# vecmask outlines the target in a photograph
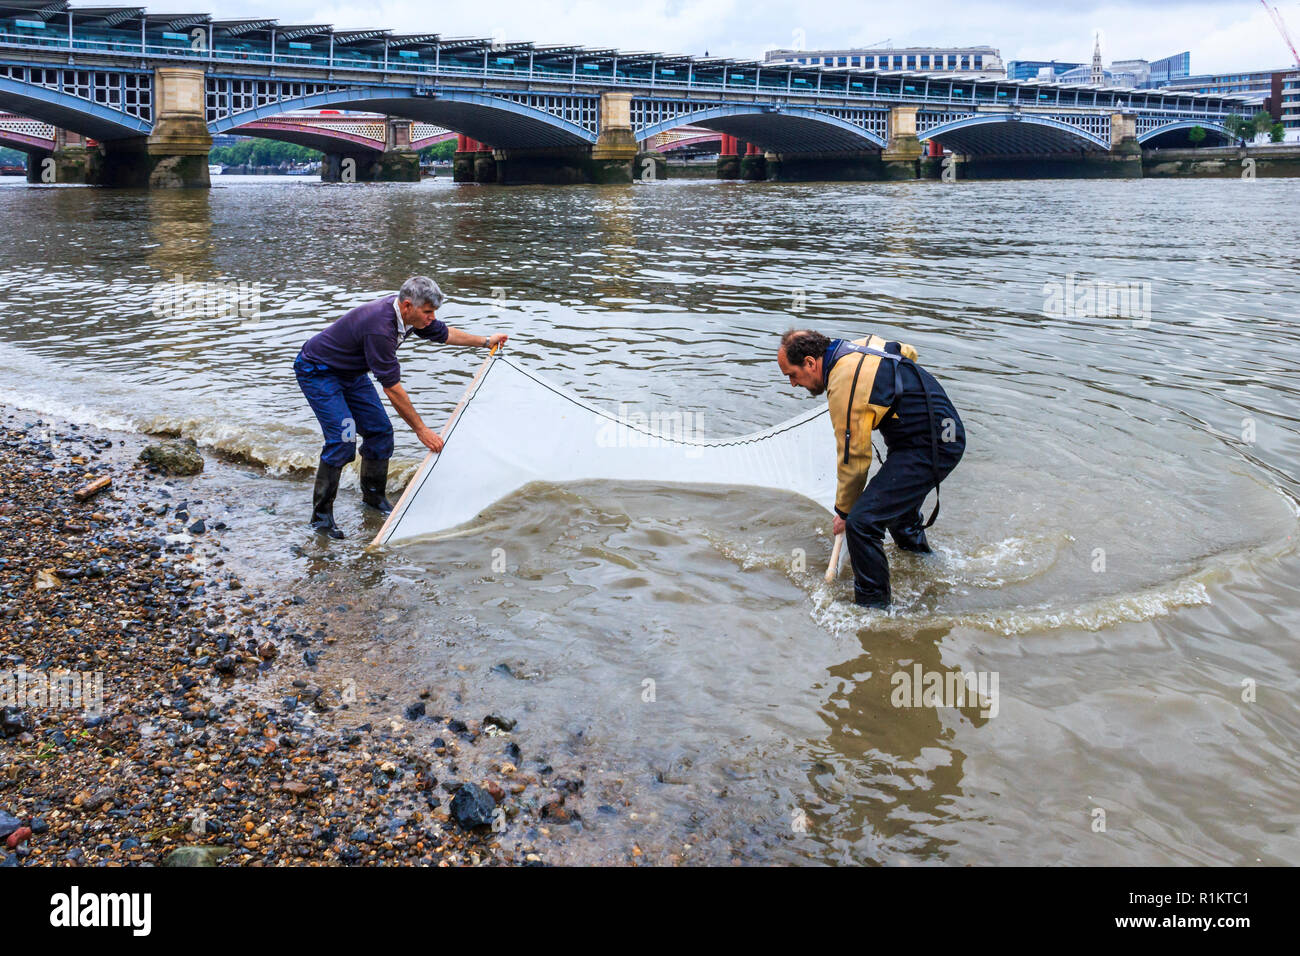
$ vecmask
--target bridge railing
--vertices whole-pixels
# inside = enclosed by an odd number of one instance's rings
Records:
[[[930,82],[918,76],[821,71],[810,76],[794,76],[794,70],[702,66],[680,79],[672,70],[652,67],[645,76],[637,72],[604,68],[598,72],[579,69],[577,57],[569,69],[528,62],[509,64],[468,64],[449,57],[429,62],[390,54],[386,63],[374,55],[335,49],[332,56],[323,52],[281,52],[225,41],[212,48],[194,48],[176,40],[164,43],[136,42],[91,33],[50,31],[50,36],[0,23],[0,46],[6,49],[98,53],[211,64],[281,66],[417,77],[492,79],[560,82],[580,87],[630,86],[662,92],[750,93],[761,96],[815,95],[825,99],[915,103],[952,108],[1062,108],[1111,112],[1122,107],[1091,90],[1018,86],[998,90],[998,82],[942,78],[932,90]],[[1225,117],[1232,111],[1224,105],[1164,106],[1157,104],[1139,107],[1143,113],[1174,116]]]

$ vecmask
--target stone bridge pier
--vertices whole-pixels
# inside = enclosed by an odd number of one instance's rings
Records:
[[[201,70],[160,66],[154,72],[156,118],[153,131],[147,136],[104,141],[97,155],[89,161],[86,181],[97,185],[140,188],[208,188],[210,184],[208,165],[212,141],[205,118],[205,73]],[[75,159],[68,146],[62,159],[56,149],[56,161],[71,168]]]
[[[420,178],[419,155],[412,147],[412,120],[388,117],[385,122],[385,148],[382,153],[361,149],[325,153],[321,162],[321,181],[333,183],[370,182],[418,182]]]
[[[83,185],[93,183],[93,164],[98,162],[97,148],[94,143],[77,133],[60,128],[55,130],[55,147],[53,151],[35,150],[29,153],[26,174],[27,182],[35,184],[68,184]]]
[[[208,165],[212,139],[206,123],[204,104],[204,71],[161,66],[154,71],[155,123],[151,134],[95,141],[68,129],[56,129],[54,151],[34,151],[28,165],[28,182],[75,184],[133,188],[208,188],[210,184]]]

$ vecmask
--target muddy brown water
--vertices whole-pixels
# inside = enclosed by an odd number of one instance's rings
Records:
[[[525,757],[584,767],[583,824],[566,832],[564,860],[620,860],[634,842],[652,859],[706,862],[1220,864],[1298,864],[1300,559],[1296,545],[1300,463],[1300,280],[1296,180],[815,185],[666,182],[623,188],[331,186],[267,177],[220,177],[208,195],[0,185],[0,402],[105,427],[186,432],[215,453],[209,476],[238,491],[228,544],[253,575],[310,596],[344,635],[330,656],[329,679],[355,674],[387,698],[393,716],[423,688],[456,713],[509,715]],[[970,429],[967,457],[947,484],[930,558],[893,553],[896,607],[889,615],[854,608],[848,578],[824,585],[828,518],[815,504],[773,490],[595,483],[529,486],[486,510],[473,534],[364,552],[376,525],[346,488],[337,512],[350,538],[328,545],[304,534],[309,488],[297,470],[313,464],[319,440],[289,368],[299,344],[346,308],[394,288],[410,272],[434,274],[451,297],[442,317],[472,330],[509,330],[514,358],[598,404],[696,414],[707,438],[753,431],[807,410],[773,363],[775,335],[792,324],[909,341],[948,388]],[[404,380],[427,419],[441,421],[478,364],[478,353],[404,345]],[[256,283],[256,315],[169,315],[160,283]],[[1128,316],[1080,314],[1050,301],[1065,285],[1138,284]],[[984,682],[985,697],[946,707],[898,697],[907,681],[961,670]],[[419,449],[399,421],[398,466],[409,473]]]

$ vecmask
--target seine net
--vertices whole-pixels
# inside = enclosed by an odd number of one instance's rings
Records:
[[[584,480],[672,482],[786,489],[832,509],[836,486],[833,447],[825,404],[767,430],[730,439],[700,439],[688,434],[690,422],[681,418],[633,413],[616,414],[594,405],[498,354],[487,359],[444,430],[444,451],[426,458],[373,543],[377,545],[443,532],[471,520],[485,508],[531,482],[561,483]]]

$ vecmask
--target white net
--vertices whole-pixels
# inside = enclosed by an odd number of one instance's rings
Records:
[[[832,509],[836,487],[835,460],[825,404],[770,429],[737,438],[704,440],[693,436],[691,416],[609,412],[599,408],[499,355],[486,360],[442,434],[446,442],[440,455],[428,455],[373,544],[381,544],[443,532],[471,520],[485,508],[531,482],[559,483],[584,480],[671,482],[774,488],[791,491]]]

